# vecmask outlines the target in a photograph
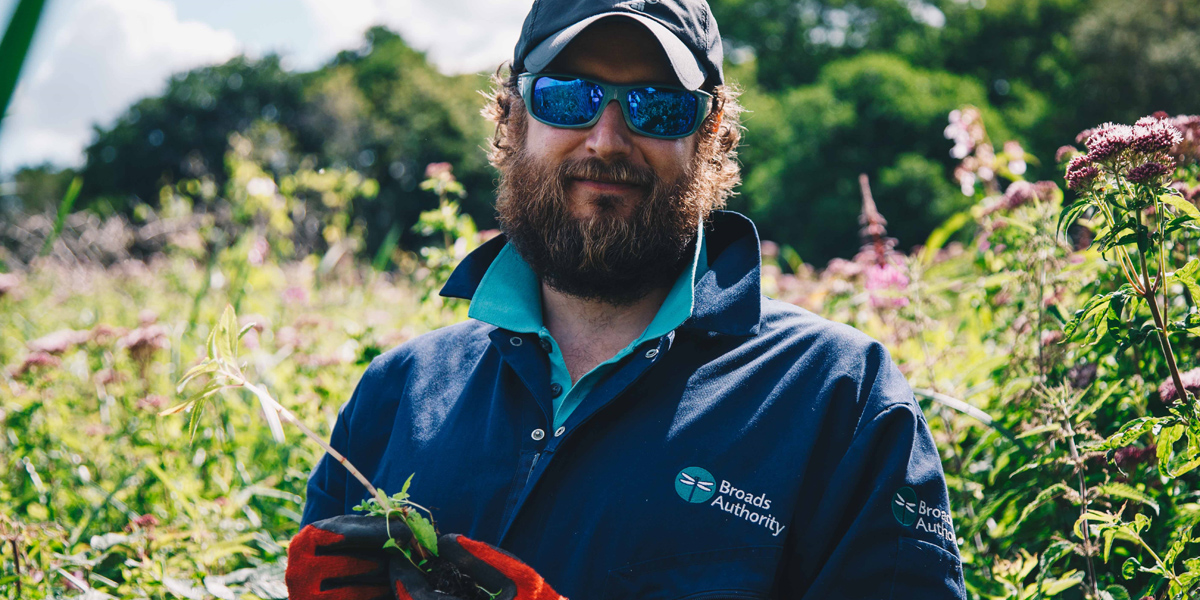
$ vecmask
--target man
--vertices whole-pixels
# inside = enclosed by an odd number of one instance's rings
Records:
[[[882,346],[854,329],[760,295],[759,240],[750,220],[719,209],[737,181],[738,104],[723,81],[721,43],[716,23],[703,0],[536,0],[525,22],[508,79],[500,80],[487,114],[498,123],[490,158],[501,174],[497,206],[503,233],[466,257],[442,290],[444,296],[469,298],[471,320],[421,336],[375,359],[340,414],[331,442],[379,488],[395,493],[412,473],[412,499],[431,508],[440,531],[457,533],[478,552],[449,551],[503,573],[516,598],[558,598],[544,584],[575,600],[619,598],[963,598],[962,576],[939,455],[908,385]],[[311,474],[302,532],[292,546],[289,585],[327,594],[339,585],[320,573],[321,557],[352,544],[359,556],[382,554],[378,524],[354,530],[366,517],[343,517],[368,494],[327,455]]]

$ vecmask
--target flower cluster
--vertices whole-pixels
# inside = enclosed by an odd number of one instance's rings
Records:
[[[1085,142],[1088,153],[1071,158],[1065,176],[1070,189],[1079,191],[1090,190],[1103,171],[1114,175],[1121,174],[1132,183],[1146,185],[1161,185],[1166,177],[1174,172],[1177,162],[1174,156],[1186,139],[1180,123],[1187,127],[1190,118],[1172,118],[1161,112],[1138,120],[1133,126],[1114,123],[1107,123],[1080,133],[1076,140]],[[1068,148],[1062,148],[1059,157],[1067,155]],[[1197,133],[1200,134],[1200,120],[1196,120]]]
[[[1123,469],[1128,469],[1138,465],[1152,462],[1156,460],[1156,456],[1157,446],[1154,444],[1144,447],[1128,446],[1118,449],[1115,453],[1114,460],[1119,467]]]
[[[1185,389],[1192,394],[1200,395],[1200,366],[1180,374],[1180,378]],[[1158,390],[1161,400],[1165,403],[1172,403],[1179,399],[1178,391],[1172,379],[1167,379],[1159,386]]]
[[[985,199],[979,216],[986,216],[996,212],[1011,210],[1035,202],[1047,202],[1053,199],[1058,189],[1057,185],[1051,181],[1041,181],[1032,183],[1021,179],[1010,184],[1003,195]]]
[[[998,175],[1010,179],[1017,179],[1027,171],[1026,153],[1018,141],[1008,141],[1003,146],[1001,152],[997,154],[987,135],[980,111],[973,106],[966,106],[959,110],[952,111],[949,116],[949,124],[944,131],[944,136],[956,143],[949,153],[954,158],[962,161],[953,174],[965,196],[974,196],[977,184],[981,184],[986,194],[991,195],[999,192]]]

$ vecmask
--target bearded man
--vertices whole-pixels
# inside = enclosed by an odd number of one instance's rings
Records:
[[[469,321],[422,335],[374,359],[340,414],[330,441],[380,489],[399,491],[411,473],[414,499],[431,509],[441,532],[440,556],[500,598],[803,598],[963,598],[962,576],[941,463],[924,418],[904,378],[882,346],[856,330],[761,295],[759,242],[753,223],[739,214],[719,210],[738,181],[739,104],[724,80],[718,26],[704,0],[537,0],[526,19],[508,78],[499,79],[486,114],[497,123],[489,158],[501,174],[496,208],[503,231],[460,263],[440,293],[470,300]],[[412,536],[400,522],[349,514],[369,494],[327,455],[311,474],[302,530],[289,549],[288,583],[294,598],[440,598],[405,555],[381,549],[389,536]]]

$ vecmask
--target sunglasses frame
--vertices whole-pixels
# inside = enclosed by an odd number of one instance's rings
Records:
[[[688,137],[697,131],[711,111],[713,95],[700,90],[689,90],[682,87],[652,83],[614,84],[574,74],[558,73],[523,73],[518,76],[519,91],[528,114],[539,122],[556,128],[577,129],[590,128],[598,121],[611,101],[616,100],[620,106],[626,124],[630,131],[642,136],[658,139],[672,140]],[[683,92],[698,98],[696,118],[690,130],[683,134],[667,136],[644,132],[633,124],[630,114],[628,94],[633,89],[651,88]],[[532,109],[532,91],[537,80],[544,77],[568,80],[581,80],[600,87],[603,91],[600,107],[589,121],[575,125],[562,125],[551,122],[537,116]]]

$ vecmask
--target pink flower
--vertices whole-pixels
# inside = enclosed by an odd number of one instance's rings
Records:
[[[1065,145],[1058,148],[1055,155],[1055,159],[1056,163],[1061,164],[1066,160],[1079,153],[1079,150],[1073,146]]]
[[[1133,129],[1133,140],[1132,145],[1135,150],[1145,153],[1151,153],[1169,151],[1183,140],[1183,135],[1171,122],[1153,117],[1145,117],[1137,122]]]
[[[259,238],[253,242],[248,252],[247,259],[249,263],[254,266],[261,266],[265,262],[269,255],[270,247],[267,241],[263,238]]]
[[[1042,331],[1040,343],[1044,347],[1053,346],[1063,339],[1064,335],[1062,331],[1057,329],[1051,329]]]
[[[34,368],[49,367],[56,367],[62,364],[60,359],[46,352],[36,351],[27,356],[16,370],[14,374],[18,376],[24,375]]]
[[[908,298],[895,294],[906,289],[909,283],[909,279],[902,269],[890,263],[870,265],[865,271],[865,278],[864,287],[868,291],[872,306],[879,308],[894,308],[908,306]]]
[[[166,329],[160,325],[150,325],[134,329],[119,340],[118,347],[128,349],[129,353],[136,361],[144,363],[149,361],[155,352],[168,347],[169,343]]]
[[[1066,174],[1067,183],[1069,188],[1073,190],[1081,190],[1087,188],[1099,176],[1099,171],[1096,167],[1092,165],[1092,159],[1090,155],[1078,155],[1069,162]]]
[[[426,179],[433,179],[452,178],[452,165],[447,162],[439,162],[437,163],[430,163],[426,166],[425,175]]]
[[[1200,394],[1200,367],[1179,374],[1185,389],[1192,394]],[[1164,403],[1171,403],[1179,399],[1179,396],[1173,379],[1169,378],[1160,384],[1158,391],[1161,399]]]
[[[61,354],[77,345],[84,343],[91,337],[89,332],[69,329],[62,329],[27,343],[27,347],[34,352],[43,352],[51,354]]]
[[[1149,446],[1145,447],[1126,446],[1115,451],[1114,460],[1120,468],[1127,469],[1138,465],[1155,461],[1157,447],[1154,443]]]
[[[167,400],[164,396],[156,394],[151,394],[142,398],[141,398],[136,402],[135,407],[140,410],[153,410],[157,412],[159,410],[166,404]]]
[[[19,285],[20,281],[17,275],[10,273],[0,273],[0,298],[14,291]]]
[[[1161,178],[1173,172],[1174,170],[1174,161],[1170,159],[1166,159],[1166,163],[1154,162],[1148,162],[1129,170],[1125,177],[1131,182],[1141,184],[1155,184],[1160,183]]]
[[[283,292],[283,299],[286,304],[302,304],[308,302],[308,296],[306,290],[300,286],[288,286]]]
[[[1107,123],[1094,132],[1087,140],[1086,144],[1089,150],[1089,156],[1093,162],[1097,162],[1112,158],[1129,148],[1133,140],[1133,128],[1126,125],[1111,123]]]

